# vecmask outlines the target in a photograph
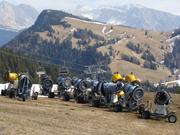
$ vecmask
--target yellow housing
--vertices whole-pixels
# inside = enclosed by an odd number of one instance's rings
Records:
[[[140,85],[140,81],[132,72],[125,77],[125,81],[129,83],[139,83]]]
[[[16,73],[11,73],[7,72],[5,75],[5,79],[6,81],[15,82],[13,81],[18,80],[18,74]]]
[[[118,81],[122,81],[123,79],[123,78],[120,73],[115,73],[111,76],[113,77],[111,78],[113,83],[116,83]]]
[[[118,97],[123,97],[125,95],[124,91],[119,91],[118,93]]]

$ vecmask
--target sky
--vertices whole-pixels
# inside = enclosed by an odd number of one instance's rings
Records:
[[[136,4],[155,9],[168,12],[175,14],[180,15],[180,0],[5,0],[16,5],[21,3],[30,5],[40,11],[44,9],[55,9],[67,11],[71,12],[77,8],[77,7],[82,5],[92,7],[111,6],[115,6],[127,4]],[[1,1],[3,0],[0,0]]]

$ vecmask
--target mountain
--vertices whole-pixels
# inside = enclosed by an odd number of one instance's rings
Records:
[[[11,40],[16,36],[17,36],[19,32],[10,30],[0,29],[0,47]]]
[[[32,25],[36,19],[38,15],[38,12],[33,8],[27,5],[21,4],[16,6],[6,1],[2,1],[0,4],[0,26],[1,28],[10,29],[21,30],[28,27]]]
[[[102,22],[113,24],[124,25],[136,28],[152,30],[159,31],[169,31],[175,29],[176,27],[180,27],[180,16],[175,15],[168,13],[152,9],[144,7],[140,5],[136,5],[130,4],[129,5],[125,5],[116,7],[101,7],[96,9],[90,8],[86,6],[81,6],[77,8],[76,13],[77,14],[95,20]]]
[[[85,75],[86,74],[119,72],[123,74],[134,72],[137,76],[143,80],[149,80],[153,82],[157,82],[163,79],[163,80],[171,74],[170,70],[163,65],[162,62],[164,59],[164,54],[168,52],[168,45],[166,42],[169,36],[169,33],[163,32],[156,32],[144,30],[140,30],[124,26],[106,24],[85,19],[81,18],[65,12],[54,10],[44,10],[38,17],[34,25],[26,30],[23,31],[17,36],[12,40],[3,46],[3,48],[7,48],[15,52],[19,52],[30,58],[39,59],[37,60],[58,64],[68,68],[71,71],[75,71],[76,73]]]
[[[175,29],[175,31],[171,33],[171,35],[169,39],[167,41],[169,45],[170,50],[166,55],[165,60],[165,64],[173,70],[175,74],[178,70],[179,68],[180,70],[180,28],[177,29]]]

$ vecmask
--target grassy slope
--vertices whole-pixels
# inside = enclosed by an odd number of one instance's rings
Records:
[[[0,134],[6,134],[10,135],[19,134],[29,134],[27,135],[36,134],[40,135],[43,134],[50,134],[72,135],[89,135],[93,134],[100,135],[104,134],[105,135],[117,134],[128,135],[178,135],[180,132],[179,125],[180,127],[180,120],[175,124],[169,124],[168,122],[155,120],[144,120],[137,118],[136,113],[128,113],[124,112],[120,113],[115,113],[106,108],[92,108],[87,105],[77,104],[72,101],[70,102],[64,102],[57,99],[39,99],[36,101],[31,101],[23,102],[6,98],[0,97]],[[174,95],[174,101],[173,110],[175,109],[177,113],[179,120],[180,118],[180,101],[179,95]],[[154,96],[150,94],[146,94],[146,99],[150,99]]]
[[[91,30],[96,34],[103,36],[105,39],[121,37],[123,34],[123,38],[128,36],[129,38],[124,39],[117,44],[113,45],[108,45],[97,48],[99,49],[97,50],[103,53],[109,53],[109,47],[112,46],[114,50],[121,52],[113,58],[112,59],[112,63],[110,63],[109,67],[111,68],[112,72],[117,72],[117,71],[123,74],[128,74],[128,73],[133,71],[142,80],[149,80],[152,82],[159,82],[160,80],[164,80],[171,74],[169,70],[165,67],[159,64],[159,62],[163,59],[164,55],[167,51],[166,49],[162,50],[163,49],[159,49],[163,46],[165,48],[167,47],[166,40],[168,37],[168,33],[164,33],[148,31],[148,33],[146,36],[144,30],[140,30],[127,27],[123,26],[114,26],[102,24],[96,24],[84,22],[77,19],[68,18],[64,18],[67,22],[72,25],[70,26],[72,27],[64,29],[62,26],[58,25],[53,25],[52,28],[55,32],[52,36],[57,38],[52,38],[48,36],[48,32],[37,32],[38,35],[44,40],[49,40],[55,41],[55,39],[60,39],[61,41],[74,33],[71,31],[75,28],[78,28]],[[152,70],[143,68],[143,65],[144,61],[141,57],[142,54],[137,54],[131,50],[126,47],[126,44],[130,41],[135,43],[139,43],[144,50],[148,48],[147,44],[148,44],[150,48],[149,47],[150,50],[154,55],[159,65],[159,67],[157,71]],[[141,61],[141,65],[139,66],[136,65],[122,60],[120,58],[122,54],[126,54],[137,57]],[[109,31],[112,26],[113,28],[113,32],[108,35],[102,33],[102,31],[105,26],[106,28],[105,32]],[[77,43],[78,39],[72,38],[72,45],[75,49],[77,47]],[[92,41],[89,45],[93,45],[96,41]]]
[[[122,26],[113,26],[113,31],[109,36],[112,37],[118,37],[123,34],[126,34],[123,36],[129,36],[130,38],[122,40],[121,42],[115,45],[111,45],[103,46],[97,49],[103,53],[108,52],[108,50],[109,46],[112,46],[114,50],[119,51],[120,51],[119,55],[116,55],[115,58],[112,58],[112,63],[108,66],[111,68],[112,72],[116,72],[118,71],[122,73],[122,74],[126,74],[132,71],[139,76],[142,80],[147,79],[148,79],[153,82],[157,82],[161,80],[162,78],[163,80],[172,73],[165,67],[160,65],[160,66],[157,71],[149,70],[151,69],[146,69],[142,68],[144,60],[141,57],[142,54],[139,55],[135,53],[126,47],[126,42],[127,44],[130,40],[131,41],[135,43],[140,43],[141,46],[145,51],[147,48],[146,44],[148,44],[150,47],[151,52],[153,53],[158,63],[163,59],[163,54],[168,51],[166,49],[164,50],[160,49],[162,45],[165,49],[167,47],[166,40],[168,37],[168,33],[164,33],[149,31],[147,36],[145,35],[145,31]],[[102,31],[103,27],[106,26],[108,31],[110,29],[111,25],[94,24],[82,22],[81,21],[68,18],[65,19],[73,26],[70,28],[79,28],[86,29],[84,28],[90,29],[97,34],[102,36],[106,38],[107,40],[108,36],[107,35],[103,34]],[[141,62],[141,66],[138,66],[134,64],[121,60],[120,57],[123,53],[133,56],[135,56],[139,58]]]

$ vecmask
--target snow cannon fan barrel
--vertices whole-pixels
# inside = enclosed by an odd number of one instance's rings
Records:
[[[84,80],[76,78],[76,79],[73,80],[73,84],[77,89],[81,91],[85,91],[86,90],[88,86],[87,87],[87,82]]]
[[[51,89],[53,85],[52,79],[51,81],[48,76],[48,75],[45,74],[41,76],[41,80],[42,88],[45,89]]]
[[[125,94],[133,98],[133,100],[137,101],[141,100],[144,96],[144,92],[143,88],[139,87],[141,86],[136,86],[129,84],[127,84],[124,88],[124,90]]]
[[[94,81],[93,84],[94,87],[93,92],[99,95],[100,94],[102,94],[104,96],[110,95],[120,90],[125,85],[121,82],[114,83],[110,82],[102,82]]]
[[[32,86],[32,84],[28,76],[27,76],[23,74],[19,76],[19,85],[18,86],[20,90],[23,89],[28,89],[29,90]]]
[[[104,83],[103,85],[103,89],[105,94],[112,94],[118,91],[122,88],[124,84],[121,82],[113,83],[109,82],[111,83]]]
[[[89,79],[91,78],[86,78],[86,79],[81,81],[79,84],[79,89],[82,91],[84,91],[88,89],[88,88],[92,88],[91,89],[98,84],[98,81],[94,80]]]
[[[68,89],[66,88],[70,88],[72,85],[72,79],[68,77],[66,78],[59,77],[57,80],[57,84],[62,87]]]
[[[19,75],[16,73],[14,73],[6,72],[4,76],[4,80],[9,82],[13,82],[17,80],[18,80]]]
[[[161,91],[157,92],[155,96],[154,103],[160,105],[168,105],[170,101],[171,97],[169,93],[165,91]]]

